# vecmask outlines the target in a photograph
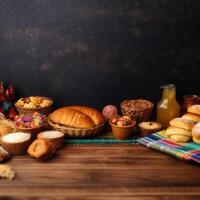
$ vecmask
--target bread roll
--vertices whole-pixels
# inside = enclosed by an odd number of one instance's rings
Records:
[[[200,122],[198,123],[193,127],[192,132],[193,140],[195,143],[199,143],[200,145]]]
[[[93,121],[95,125],[98,125],[104,122],[105,120],[105,119],[102,113],[98,111],[95,109],[89,107],[83,106],[69,106],[69,108],[71,108],[77,111],[79,111],[85,114],[90,117]]]
[[[192,120],[185,119],[181,118],[174,118],[174,119],[170,121],[170,125],[178,128],[182,128],[186,130],[192,130],[192,129],[195,124]]]
[[[95,125],[92,119],[88,116],[82,112],[72,109],[68,107],[64,107],[54,111],[51,115],[50,113],[49,119],[54,123],[66,126],[76,127],[77,128],[91,128],[95,126]]]
[[[194,105],[190,106],[187,110],[189,113],[191,113],[195,114],[200,115],[200,105]]]
[[[190,141],[191,137],[183,135],[171,135],[170,138],[174,141],[184,143]]]
[[[183,115],[182,118],[184,119],[188,119],[194,121],[195,123],[200,122],[200,115],[198,115],[191,113],[187,113]]]
[[[165,133],[167,136],[176,135],[182,135],[191,137],[192,135],[191,131],[180,128],[175,127],[171,126],[169,126],[166,131]]]

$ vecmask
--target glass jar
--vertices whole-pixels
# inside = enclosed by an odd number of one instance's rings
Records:
[[[187,108],[191,106],[191,105],[200,104],[200,96],[196,95],[185,95],[183,98],[183,102],[181,108],[181,113],[182,115],[186,113],[187,112]]]
[[[180,106],[176,99],[176,86],[172,84],[161,87],[163,88],[162,94],[162,99],[158,102],[157,107],[157,121],[162,124],[163,128],[167,128],[169,125],[169,123],[172,119],[180,116]]]

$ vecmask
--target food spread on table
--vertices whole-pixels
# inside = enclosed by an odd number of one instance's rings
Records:
[[[15,97],[13,86],[9,85],[6,90],[4,85],[1,81],[0,89],[0,162],[7,160],[13,156],[27,154],[31,157],[43,161],[49,159],[60,149],[64,147],[64,139],[73,138],[89,138],[94,137],[106,130],[105,125],[109,126],[112,133],[116,140],[126,140],[133,137],[140,137],[144,137],[160,131],[166,129],[163,133],[169,140],[180,143],[187,143],[191,141],[200,145],[200,107],[199,96],[195,95],[189,95],[185,96],[181,110],[182,116],[180,116],[180,106],[176,99],[176,87],[171,84],[163,87],[162,99],[157,103],[157,120],[152,120],[152,112],[155,104],[150,101],[145,99],[132,99],[124,100],[118,105],[107,105],[100,111],[95,108],[89,106],[75,105],[67,105],[52,111],[53,100],[47,97],[33,96],[21,98],[14,104],[13,100]],[[0,176],[14,178],[14,172],[9,168],[11,175],[1,175],[1,168],[0,171]],[[120,107],[121,113],[119,111],[117,107]]]

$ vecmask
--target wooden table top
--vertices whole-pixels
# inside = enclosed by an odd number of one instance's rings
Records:
[[[14,170],[17,174],[15,180],[11,181],[0,179],[0,199],[21,199],[32,200],[43,199],[47,200],[58,199],[70,199],[83,200],[87,199],[91,200],[96,199],[100,200],[109,199],[120,200],[129,199],[133,200],[138,199],[152,200],[153,199],[162,199],[166,200],[171,199],[181,200],[188,199],[200,199],[200,167],[183,162],[164,154],[144,147],[139,145],[133,145],[129,146],[67,146],[58,152],[56,156],[48,162],[44,163],[39,162],[27,156],[19,156],[12,159],[8,163]]]

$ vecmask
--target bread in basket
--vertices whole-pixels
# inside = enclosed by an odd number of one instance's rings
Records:
[[[50,114],[48,118],[48,122],[51,127],[55,130],[57,130],[63,132],[66,136],[71,137],[82,138],[87,137],[91,137],[95,135],[100,132],[103,128],[105,123],[105,120],[102,114],[98,111],[92,108],[84,106],[68,106],[59,109]]]
[[[50,98],[46,97],[34,96],[30,96],[32,97],[27,97],[19,99],[15,104],[15,106],[19,114],[31,114],[37,112],[41,113],[45,115],[48,115],[51,111],[53,103],[53,100]]]

